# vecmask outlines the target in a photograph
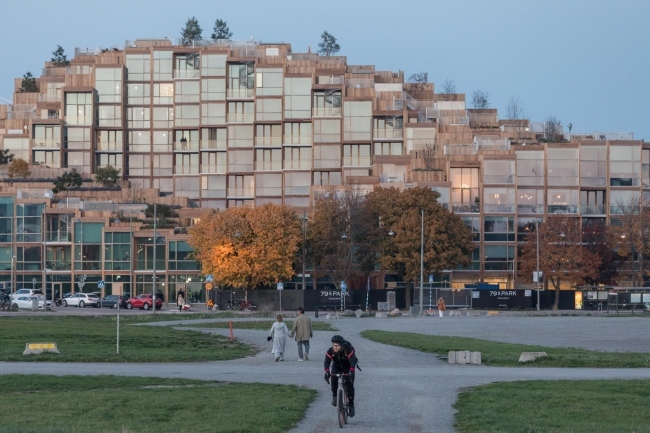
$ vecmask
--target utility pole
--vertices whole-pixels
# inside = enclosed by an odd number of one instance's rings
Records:
[[[156,306],[156,259],[157,259],[156,255],[157,233],[157,222],[156,207],[156,203],[154,203],[154,208],[153,217],[154,221],[153,244],[153,282],[152,305],[153,313],[155,316]]]

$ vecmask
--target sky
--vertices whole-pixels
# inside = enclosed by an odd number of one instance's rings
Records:
[[[3,2],[0,11],[0,96],[12,98],[13,77],[22,77],[28,70],[37,76],[58,45],[63,46],[69,59],[73,57],[75,47],[108,48],[138,38],[178,37],[187,19],[195,15],[203,29],[203,38],[209,38],[216,19],[226,20],[234,39],[290,43],[294,52],[316,51],[321,33],[325,30],[336,37],[349,64],[372,64],[379,70],[404,71],[406,78],[415,73],[427,72],[430,80],[440,89],[446,80],[453,80],[458,92],[467,94],[468,102],[475,90],[487,91],[491,108],[497,108],[503,118],[510,98],[519,98],[527,118],[540,122],[553,115],[566,127],[571,122],[573,133],[613,132],[634,133],[634,138],[650,140],[650,122],[647,105],[650,100],[650,50],[647,45],[650,1],[644,0],[404,0],[330,0],[323,2],[304,0],[250,0],[246,2],[205,0],[115,0],[103,2],[92,0],[24,0]]]

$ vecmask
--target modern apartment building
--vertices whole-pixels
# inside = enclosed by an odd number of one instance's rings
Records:
[[[51,182],[2,183],[0,242],[0,279],[26,285],[46,279],[62,292],[70,292],[83,274],[88,282],[106,281],[108,292],[122,283],[123,290],[138,293],[155,286],[172,299],[178,285],[202,282],[197,263],[186,258],[190,250],[182,230],[153,231],[127,222],[128,216],[141,215],[142,209],[129,204],[137,194],[147,195],[148,201],[181,206],[178,226],[187,226],[206,209],[284,203],[307,213],[319,195],[352,183],[366,190],[384,186],[430,186],[441,194],[440,202],[461,216],[475,234],[476,248],[470,268],[449,271],[448,276],[456,288],[475,281],[498,283],[504,288],[520,287],[515,275],[518,242],[524,241],[529,226],[551,214],[563,213],[587,222],[616,219],[619,204],[634,195],[650,194],[650,144],[633,139],[632,134],[606,133],[558,134],[555,143],[545,141],[544,126],[524,119],[500,119],[496,109],[467,109],[464,94],[435,94],[434,84],[406,84],[403,72],[376,71],[373,65],[349,65],[345,57],[293,52],[289,44],[222,41],[202,41],[191,46],[174,44],[169,39],[130,40],[122,47],[107,49],[77,49],[69,67],[54,67],[48,62],[37,82],[39,93],[19,92],[22,79],[16,79],[12,105],[0,105],[0,145],[33,166],[32,177],[51,178],[71,168],[89,177],[100,167],[111,165],[120,169],[124,180],[120,192],[73,192],[69,197],[50,194]]]

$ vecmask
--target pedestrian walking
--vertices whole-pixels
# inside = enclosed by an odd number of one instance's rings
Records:
[[[443,316],[443,312],[446,310],[446,306],[444,301],[442,297],[440,297],[437,302],[437,306],[439,314],[439,316],[442,320]]]
[[[310,339],[313,338],[313,333],[311,319],[304,315],[304,308],[300,307],[298,316],[294,321],[292,330],[290,336],[297,342],[299,359],[298,361],[308,361],[309,357]],[[304,357],[303,354],[303,346],[304,348]]]
[[[179,311],[183,311],[182,310],[184,303],[184,293],[182,290],[178,292],[177,297],[177,307]]]
[[[269,341],[273,340],[272,354],[275,355],[275,361],[285,361],[283,356],[285,349],[286,337],[289,333],[288,329],[286,325],[283,321],[283,318],[281,314],[278,314],[276,318],[276,322],[274,322],[269,332],[267,339]]]

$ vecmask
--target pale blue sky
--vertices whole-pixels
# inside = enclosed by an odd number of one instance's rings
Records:
[[[291,43],[294,51],[305,52],[309,45],[314,52],[323,29],[335,35],[350,64],[374,64],[380,70],[404,70],[406,77],[416,72],[429,72],[429,80],[440,86],[447,78],[454,81],[458,91],[470,95],[476,88],[488,92],[491,106],[504,115],[509,98],[515,94],[523,102],[525,112],[532,121],[542,121],[551,114],[562,120],[562,125],[573,124],[573,132],[634,132],[636,139],[650,140],[650,127],[647,105],[650,100],[650,52],[647,46],[650,0],[599,0],[583,1],[561,0],[428,0],[357,0],[316,2],[308,0],[251,0],[247,1],[161,0],[151,1],[131,0],[95,1],[63,0],[51,1],[24,0],[3,2],[0,8],[0,59],[0,96],[11,97],[12,79],[30,71],[36,76],[57,45],[62,45],[71,59],[75,47],[109,47],[123,44],[126,39],[169,37],[177,38],[188,17],[197,16],[205,38],[209,38],[216,18],[226,19],[235,40],[248,40],[252,36],[258,41]]]

